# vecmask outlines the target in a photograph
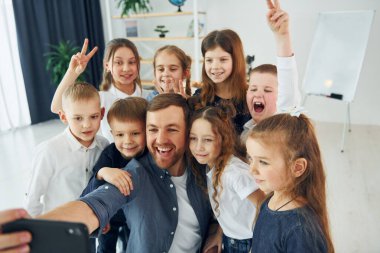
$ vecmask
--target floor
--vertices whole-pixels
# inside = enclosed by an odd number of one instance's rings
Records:
[[[353,125],[351,133],[347,134],[344,153],[340,153],[340,147],[342,132],[342,125],[333,123],[323,123],[317,122],[316,127],[326,168],[328,193],[328,205],[333,238],[337,253],[342,252],[346,253],[357,252],[370,253],[380,252],[380,131],[380,126],[369,126]],[[0,210],[7,208],[22,206],[24,193],[29,175],[29,165],[33,155],[34,146],[63,130],[65,126],[57,120],[53,120],[40,124],[0,133],[0,160],[2,164],[0,168]]]

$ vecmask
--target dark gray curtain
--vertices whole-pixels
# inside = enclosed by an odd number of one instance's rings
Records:
[[[56,117],[50,110],[51,99],[57,87],[51,82],[49,73],[45,70],[46,59],[43,55],[49,51],[49,45],[55,45],[62,41],[70,40],[81,49],[84,38],[90,38],[89,50],[96,45],[100,48],[88,65],[86,71],[85,79],[97,87],[101,79],[102,69],[102,58],[104,50],[104,41],[101,12],[99,0],[13,0],[13,4],[16,24],[20,57],[22,69],[31,117],[32,124],[42,122]]]

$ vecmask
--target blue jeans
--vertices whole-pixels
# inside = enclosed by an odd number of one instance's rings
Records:
[[[247,253],[250,251],[252,244],[252,238],[240,240],[231,238],[223,234],[223,242],[222,240],[223,246],[223,253]]]

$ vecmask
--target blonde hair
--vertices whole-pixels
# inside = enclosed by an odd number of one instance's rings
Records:
[[[326,202],[326,187],[324,167],[322,162],[320,150],[313,126],[308,118],[302,114],[298,117],[292,116],[289,114],[278,114],[263,120],[254,127],[251,131],[248,138],[252,138],[269,146],[277,146],[284,157],[287,167],[290,167],[293,162],[299,158],[304,158],[307,162],[307,166],[305,171],[300,177],[292,177],[290,171],[288,172],[290,183],[287,191],[293,198],[300,197],[305,200],[305,206],[314,213],[327,242],[328,252],[334,252],[334,248],[332,243],[329,226]]]
[[[71,86],[66,89],[62,96],[62,102],[63,108],[69,99],[72,103],[77,101],[95,99],[99,101],[99,107],[100,105],[100,97],[98,92],[96,88],[92,85],[88,83],[84,82],[76,82],[75,84]]]
[[[123,47],[129,48],[132,52],[136,60],[137,66],[137,77],[135,81],[140,88],[141,89],[143,88],[142,87],[140,75],[140,57],[137,49],[133,42],[127,39],[123,38],[117,38],[108,42],[105,51],[103,60],[103,64],[104,64],[112,59],[113,62],[113,60],[115,52],[120,48]],[[104,66],[103,71],[103,78],[100,86],[100,90],[103,91],[108,91],[111,86],[113,82],[113,78],[111,72],[108,72]]]
[[[153,67],[155,70],[156,66],[156,59],[159,54],[166,51],[168,54],[172,54],[176,56],[179,61],[180,61],[182,70],[183,72],[187,72],[186,79],[185,93],[190,96],[191,94],[191,65],[192,61],[190,57],[181,49],[174,45],[167,45],[162,47],[157,50],[154,56],[153,63]]]

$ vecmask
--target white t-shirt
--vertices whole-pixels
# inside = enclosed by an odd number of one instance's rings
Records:
[[[223,189],[218,199],[219,205],[219,216],[215,210],[216,203],[212,197],[214,190],[212,184],[212,178],[215,168],[212,168],[207,174],[207,184],[210,202],[216,217],[225,235],[232,238],[241,240],[252,238],[253,223],[256,212],[256,208],[247,198],[250,194],[258,189],[258,186],[249,172],[249,165],[233,155],[228,162],[221,177],[221,184],[223,185]]]
[[[136,84],[135,87],[136,87],[135,92],[131,95],[129,95],[123,92],[118,89],[113,85],[112,84],[108,91],[100,91],[99,93],[101,101],[101,106],[105,108],[105,112],[103,120],[101,122],[100,134],[106,138],[107,138],[110,143],[114,142],[113,137],[110,131],[111,130],[107,120],[107,115],[110,108],[114,102],[118,99],[122,99],[128,97],[141,97],[146,99],[147,97],[150,93],[150,91],[142,89]]]
[[[178,205],[178,223],[174,235],[173,242],[168,253],[187,252],[191,253],[196,251],[201,247],[202,239],[200,233],[200,228],[198,220],[188,198],[186,188],[187,176],[187,171],[185,171],[183,175],[179,177],[171,177],[171,179],[174,183],[177,197]]]
[[[87,148],[82,146],[72,134],[67,127],[64,132],[38,145],[32,163],[32,173],[25,199],[25,207],[28,211],[30,215],[35,216],[51,210],[67,202],[78,198],[87,184],[92,174],[92,169],[104,148],[108,145],[108,141],[104,137],[97,135],[91,145]]]

